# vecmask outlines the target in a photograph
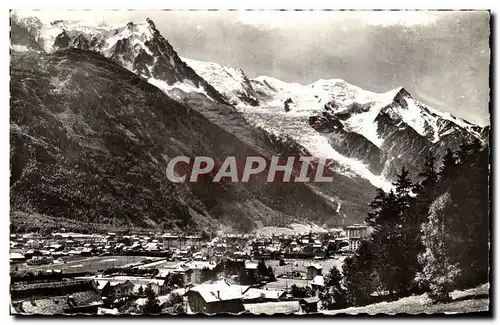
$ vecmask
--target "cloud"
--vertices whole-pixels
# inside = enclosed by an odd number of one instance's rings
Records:
[[[351,20],[361,24],[378,25],[406,25],[431,24],[441,17],[447,15],[447,12],[437,11],[391,11],[387,10],[381,11],[332,11],[310,10],[283,11],[269,10],[253,10],[251,11],[238,11],[238,21],[242,23],[256,26],[260,28],[292,28],[300,25],[317,26],[334,23],[340,23]]]

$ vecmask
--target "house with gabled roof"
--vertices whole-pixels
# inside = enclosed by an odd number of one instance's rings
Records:
[[[221,313],[232,313],[236,314],[244,311],[243,300],[243,294],[248,288],[248,286],[233,285],[225,280],[222,280],[211,283],[206,283],[193,287],[187,291],[185,295],[188,299],[188,312],[193,313],[204,313],[208,314]]]

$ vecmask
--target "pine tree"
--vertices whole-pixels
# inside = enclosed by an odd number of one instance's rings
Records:
[[[416,283],[414,281],[416,273],[420,270],[420,266],[417,257],[422,249],[420,234],[421,219],[416,210],[417,203],[414,192],[415,186],[409,176],[409,171],[404,167],[399,175],[397,175],[397,181],[393,184],[396,188],[396,193],[400,216],[399,235],[397,242],[398,252],[394,252],[396,261],[395,268],[399,270],[398,277],[399,282],[397,290],[399,295],[405,296],[412,292],[415,288]]]
[[[415,187],[415,191],[418,196],[418,201],[422,201],[423,204],[427,205],[427,209],[430,204],[435,198],[437,191],[437,186],[439,178],[439,174],[437,170],[436,164],[435,157],[432,153],[429,153],[424,164],[424,168],[418,175],[420,181]]]
[[[397,176],[397,180],[394,184],[395,191],[391,190],[388,194],[380,190],[371,205],[372,212],[368,214],[366,221],[374,229],[370,243],[373,247],[374,257],[373,268],[381,286],[387,290],[391,296],[409,294],[414,288],[414,277],[420,267],[418,263],[417,256],[422,248],[419,237],[420,219],[416,211],[415,191],[415,186],[409,176],[409,171],[404,167]]]
[[[267,276],[268,274],[268,270],[263,259],[261,259],[258,263],[257,268],[258,274],[263,277]]]
[[[181,305],[182,306],[184,301],[181,295],[177,293],[173,292],[169,297],[165,305],[167,306],[165,307],[175,307],[179,305]]]
[[[161,307],[158,299],[155,293],[152,289],[151,286],[148,285],[145,290],[144,292],[147,298],[146,299],[145,305],[143,306],[142,310],[144,314],[157,314],[161,312]]]
[[[335,267],[333,267],[328,274],[324,275],[324,287],[320,291],[318,296],[322,303],[323,308],[328,310],[333,309],[338,309],[346,307],[346,291],[342,285],[342,275],[339,270]]]
[[[436,196],[439,191],[438,188],[439,174],[436,169],[436,164],[434,155],[431,153],[429,153],[424,164],[424,170],[417,175],[421,178],[420,183],[415,186],[415,191],[417,195],[415,202],[415,211],[419,218],[419,222],[422,223],[426,222],[429,207],[433,200],[435,200]]]
[[[486,282],[488,278],[489,224],[489,152],[488,147],[483,148],[479,141],[475,141],[461,145],[457,154],[459,162],[457,168],[457,172],[460,177],[457,177],[450,189],[450,193],[453,200],[458,205],[459,215],[459,222],[455,225],[457,234],[463,241],[463,246],[459,252],[460,267],[462,271],[460,282],[462,286],[469,285],[475,285]]]
[[[369,303],[370,294],[374,291],[377,284],[375,274],[375,258],[373,251],[374,246],[371,242],[363,241],[360,246],[355,256],[347,258],[344,262],[342,267],[343,283],[346,289],[346,305],[360,306]]]
[[[392,190],[387,194],[380,190],[370,206],[373,212],[369,213],[367,219],[367,223],[373,228],[373,232],[371,236],[370,244],[376,257],[373,263],[373,270],[378,276],[381,286],[387,290],[391,296],[397,291],[398,277],[399,270],[398,263],[400,259],[399,242],[401,223],[400,206],[396,194]],[[365,255],[361,255],[352,261],[354,270],[360,268],[359,264],[364,263]],[[357,296],[360,292],[354,290]]]
[[[459,248],[454,252],[450,252],[449,258],[453,263],[458,262],[461,272],[457,282],[457,288],[464,288],[488,282],[489,236],[489,149],[487,145],[484,148],[479,139],[461,144],[456,152],[449,149],[443,159],[443,164],[439,172],[439,186],[440,193],[448,192],[454,204],[456,211],[456,221],[450,224],[448,231],[460,242]]]
[[[458,159],[456,154],[452,149],[448,148],[446,153],[443,158],[442,165],[439,171],[439,175],[440,181],[441,183],[448,182],[455,179],[457,172]]]
[[[434,154],[431,151],[426,158],[423,171],[417,175],[422,179],[420,185],[423,189],[432,190],[434,189],[437,183],[439,175],[436,169],[436,163]]]

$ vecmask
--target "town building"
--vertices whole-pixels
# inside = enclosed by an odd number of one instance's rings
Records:
[[[321,275],[316,275],[312,280],[310,283],[312,289],[316,291],[317,292],[323,288],[324,286],[324,277]]]
[[[269,290],[249,287],[246,291],[243,292],[243,299],[244,303],[256,303],[271,302],[275,302],[279,301],[283,299],[287,291],[281,290]]]
[[[205,278],[206,273],[212,271],[218,265],[214,262],[198,261],[193,261],[188,263],[184,264],[184,268],[186,268],[186,279],[185,283],[199,284],[203,282]]]
[[[310,280],[314,279],[317,276],[322,274],[322,267],[320,264],[316,263],[312,263],[307,266],[307,279]]]
[[[99,306],[104,305],[101,297],[96,289],[96,283],[91,280],[66,280],[64,281],[34,282],[35,283],[16,282],[11,284],[11,310],[13,314],[39,314],[44,315],[83,313],[96,314]]]
[[[103,287],[102,292],[101,290],[103,296],[117,298],[128,297],[132,295],[134,287],[134,284],[128,280],[123,282],[119,281],[113,282],[109,282]]]
[[[320,300],[316,297],[311,297],[309,298],[303,298],[299,300],[300,307],[302,312],[305,313],[310,313],[317,312],[318,310],[317,305],[319,301]]]
[[[165,250],[169,250],[172,248],[179,248],[180,246],[179,240],[179,236],[167,234],[165,234],[162,236],[163,242],[163,249]]]
[[[32,299],[14,302],[11,305],[11,310],[13,314],[24,314],[45,315],[68,314],[96,314],[99,307],[103,305],[103,301],[99,295],[94,291],[86,291],[82,292],[77,292],[62,296],[56,296]]]
[[[205,283],[194,287],[188,290],[185,295],[187,296],[188,302],[188,306],[190,313],[204,313],[208,314],[221,313],[240,313],[244,311],[243,300],[243,293],[248,287],[230,284],[224,280],[223,280],[212,283]]]
[[[348,238],[349,242],[349,247],[351,251],[356,251],[359,247],[363,238],[366,237],[367,233],[367,227],[366,225],[354,224],[356,225],[348,226],[346,228],[346,237]]]

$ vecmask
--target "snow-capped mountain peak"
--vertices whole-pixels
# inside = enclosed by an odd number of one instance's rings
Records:
[[[307,85],[286,82],[270,76],[260,76],[251,80],[248,88],[258,101],[258,106],[251,106],[238,99],[236,108],[256,127],[264,130],[274,138],[292,140],[314,156],[337,161],[333,167],[337,172],[347,175],[357,175],[370,181],[374,186],[386,189],[390,188],[390,180],[395,174],[395,167],[407,164],[419,165],[415,156],[423,155],[432,148],[438,147],[435,151],[440,154],[448,144],[452,145],[461,137],[481,138],[481,128],[448,114],[428,107],[417,100],[402,86],[383,93],[375,93],[350,84],[343,79],[321,79]],[[229,98],[235,99],[233,90],[245,88],[249,83],[239,80],[226,71],[235,71],[235,69],[214,64],[185,59],[193,68],[217,89]]]
[[[456,129],[462,129],[477,138],[482,140],[478,127],[462,119],[455,117],[450,114],[428,107],[417,100],[404,88],[401,87],[390,92],[395,94],[391,104],[387,106],[384,110],[391,118],[402,121],[422,136],[428,139],[433,143],[437,143],[442,137],[451,133]]]
[[[34,17],[25,17],[21,18],[13,17],[13,23],[25,29],[40,46],[47,53],[70,48],[76,48],[97,52],[144,78],[167,93],[171,93],[175,88],[188,93],[192,92],[202,94],[211,99],[226,103],[226,99],[182,61],[167,40],[162,36],[152,20],[148,18],[142,22],[130,22],[126,24],[117,24],[113,25],[103,24],[90,25],[75,21],[55,21],[48,24],[43,24]]]
[[[249,79],[247,77],[241,69],[221,65],[217,63],[199,61],[182,57],[181,59],[189,66],[193,68],[198,74],[206,80],[210,80],[210,84],[214,87],[230,101],[233,105],[237,105],[241,103],[248,105],[255,106],[259,104]]]

